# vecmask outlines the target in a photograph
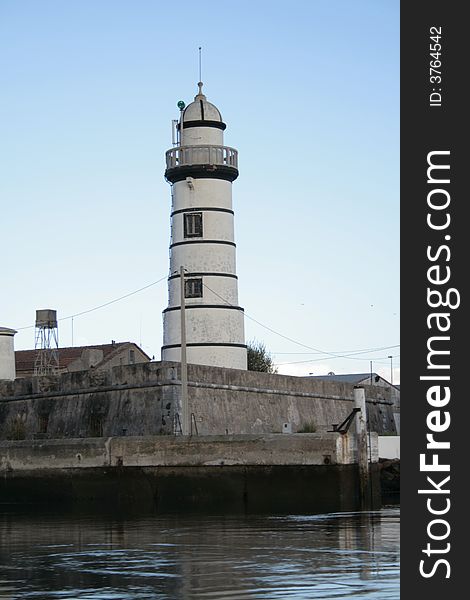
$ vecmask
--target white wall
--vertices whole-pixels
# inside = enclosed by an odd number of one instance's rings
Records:
[[[16,377],[14,343],[14,336],[16,331],[12,329],[0,327],[0,380],[14,380]]]
[[[378,438],[379,458],[392,459],[400,459],[400,436],[379,436]]]
[[[223,130],[212,127],[193,127],[185,128],[183,124],[182,146],[197,145],[215,145],[222,146],[224,141],[223,138]]]
[[[225,305],[227,303],[236,306],[238,305],[238,290],[237,279],[231,277],[211,276],[205,275],[203,278],[203,293],[202,302],[205,304]],[[180,298],[181,294],[180,285],[180,278],[177,277],[169,280],[169,306],[180,306]],[[192,304],[201,304],[201,298],[185,298],[186,307]]]
[[[244,317],[243,312],[239,310],[219,308],[195,308],[185,310],[186,332],[186,343],[231,343],[244,344]],[[180,309],[164,313],[164,345],[180,344]],[[208,364],[203,362],[196,361],[196,364]],[[164,360],[177,360],[166,357]]]
[[[229,368],[247,370],[247,352],[245,348],[229,347],[187,347],[187,362],[191,364],[197,364],[226,367],[230,364]],[[171,348],[162,351],[162,360],[175,361],[180,362],[180,348]]]
[[[234,219],[231,213],[215,211],[202,211],[203,223],[203,238],[194,237],[188,238],[184,238],[184,213],[180,213],[172,217],[172,224],[171,237],[172,241],[188,241],[200,239],[211,239],[229,241],[234,241]]]
[[[176,182],[173,186],[173,211],[189,208],[204,207],[217,207],[221,208],[232,209],[232,182],[219,179],[200,178],[202,179],[193,179],[192,183],[193,189],[191,189],[186,181],[182,181]]]

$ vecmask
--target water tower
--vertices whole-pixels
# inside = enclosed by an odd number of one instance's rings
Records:
[[[57,374],[59,371],[59,355],[57,311],[49,309],[36,310],[35,335],[35,359],[34,372],[35,376]]]

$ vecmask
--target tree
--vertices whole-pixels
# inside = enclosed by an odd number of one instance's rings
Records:
[[[256,340],[253,340],[247,343],[248,370],[269,373],[277,373],[277,369],[274,365],[272,356],[266,349],[265,344]]]

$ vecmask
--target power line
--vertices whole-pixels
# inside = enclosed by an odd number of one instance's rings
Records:
[[[325,360],[323,356],[328,356],[334,358],[344,358],[354,360],[363,360],[367,357],[356,358],[356,355],[377,351],[398,348],[400,345],[395,345],[364,349],[342,353],[324,351],[302,343],[279,332],[264,324],[245,312],[245,316],[262,327],[287,340],[298,345],[312,350],[312,352],[303,354],[322,354],[322,358],[284,363],[278,363],[278,365],[298,364]],[[165,276],[155,281],[129,293],[92,308],[58,319],[60,321],[64,321],[90,313],[123,300],[143,291],[167,279],[167,276]],[[214,294],[229,306],[233,306],[231,303],[204,283],[204,287]],[[15,328],[19,331],[34,328],[34,324],[29,326]],[[389,358],[388,357],[379,357],[371,359],[378,361],[383,358]],[[272,353],[275,354],[302,354],[300,353]],[[401,356],[397,355],[394,358]]]
[[[370,352],[370,350],[360,350],[350,354],[351,356],[338,354],[321,350],[317,348],[304,344],[277,331],[262,323],[244,311],[244,315],[264,328],[281,337],[298,345],[314,351],[314,352],[336,358],[349,358],[353,360],[364,360],[365,357],[360,358],[352,358],[353,354],[357,354]],[[228,305],[233,306],[232,304],[219,294],[213,290],[203,282],[203,286],[214,294]],[[392,346],[387,346],[379,348],[381,350],[396,348],[400,345],[394,345]],[[314,359],[311,361],[299,361],[302,362],[311,362],[325,359]]]
[[[306,355],[323,354],[323,352],[279,352],[271,351],[270,353],[273,355]],[[399,347],[399,345],[395,345],[393,346],[375,347],[363,349],[358,352],[370,352],[388,349]],[[335,354],[348,354],[357,352],[359,350],[355,349],[351,350],[330,351]]]
[[[316,359],[306,360],[290,362],[279,363],[275,363],[274,362],[275,366],[279,366],[297,364],[302,364],[323,361],[327,359],[323,358],[318,358]],[[379,357],[375,358],[367,357],[356,358],[346,355],[343,356],[339,356],[336,358],[348,358],[352,360],[371,360],[378,363],[383,364],[390,364],[386,362],[381,362],[381,360],[389,357]],[[399,358],[401,354],[398,354],[392,357],[395,358]]]
[[[335,358],[347,358],[347,355],[340,355],[332,352],[324,351],[314,347],[306,345],[275,330],[255,319],[249,315],[245,313],[248,318],[275,334],[302,347],[308,348],[320,354],[326,355]],[[390,346],[382,347],[381,350],[390,349],[399,347],[399,345]],[[355,354],[364,353],[370,352],[370,350],[361,351],[355,352]]]
[[[117,298],[116,298],[98,306],[58,319],[58,321],[62,321],[70,319],[90,313],[115,303],[134,295],[143,291],[159,283],[167,278],[167,275],[158,280],[138,289]],[[16,328],[18,331],[32,328],[36,327],[33,325],[24,327]]]

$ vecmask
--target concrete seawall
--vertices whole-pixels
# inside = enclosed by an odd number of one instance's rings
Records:
[[[158,436],[138,438],[127,437],[5,442],[0,442],[0,503],[36,503],[67,502],[106,507],[110,505],[138,505],[150,510],[165,511],[196,510],[262,512],[317,512],[337,510],[356,510],[359,506],[358,479],[354,442],[354,437],[337,434],[299,434],[262,436],[218,436],[178,438]],[[372,495],[376,507],[379,503],[378,469],[375,461],[371,466],[373,484]],[[373,461],[377,460],[375,435],[373,441]]]
[[[43,469],[76,468],[80,469],[115,466],[156,466],[163,467],[186,466],[190,467],[236,465],[321,465],[352,464],[356,463],[356,450],[354,436],[333,433],[321,434],[263,435],[253,436],[204,436],[184,437],[162,436],[93,438],[82,439],[0,442],[0,476],[16,471],[39,471]],[[372,461],[377,463],[377,434],[372,435]]]

